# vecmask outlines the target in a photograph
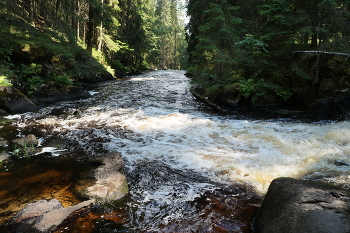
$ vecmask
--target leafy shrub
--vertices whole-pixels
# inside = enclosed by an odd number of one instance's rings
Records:
[[[264,79],[260,79],[256,82],[252,79],[241,79],[239,82],[239,88],[240,95],[241,95],[248,99],[251,98],[252,102],[254,103],[261,97],[269,98],[274,97],[270,95],[271,91],[276,96],[281,97],[286,101],[291,97],[291,93],[288,91],[279,86],[267,83],[266,83]]]
[[[63,75],[55,75],[51,76],[51,81],[55,82],[56,83],[62,84],[66,86],[69,86],[73,84],[71,79],[65,74]]]
[[[31,94],[36,90],[37,90],[38,87],[42,85],[45,81],[42,77],[38,76],[33,76],[29,78],[28,77],[27,81],[29,85],[29,90],[30,88],[29,94]]]
[[[38,76],[42,69],[42,65],[33,63],[32,63],[29,65],[20,64],[20,66],[18,70],[16,72],[17,76],[22,80],[26,80],[31,77],[34,76]]]
[[[12,86],[11,82],[8,80],[6,76],[0,76],[0,86]]]
[[[123,74],[127,74],[131,72],[131,68],[127,66],[125,66],[118,60],[114,60],[112,65],[113,66],[111,67],[115,69],[117,73]]]
[[[70,78],[65,74],[63,75],[55,75],[51,76],[50,80],[51,79],[54,82],[68,86],[72,85],[72,82]]]

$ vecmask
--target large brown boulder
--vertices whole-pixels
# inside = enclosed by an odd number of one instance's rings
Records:
[[[350,233],[350,196],[349,192],[336,187],[325,184],[317,183],[289,178],[280,178],[273,181],[270,186],[261,206],[255,218],[254,225],[255,232],[268,233]]]
[[[18,90],[15,88],[7,86],[0,86],[0,108],[8,112],[9,113],[13,114],[36,111],[38,109],[36,105],[27,97]]]

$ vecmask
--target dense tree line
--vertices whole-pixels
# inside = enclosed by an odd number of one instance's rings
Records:
[[[27,83],[32,91],[48,80],[53,81],[58,80],[65,84],[80,80],[88,72],[92,73],[102,68],[95,63],[87,63],[92,57],[105,67],[104,69],[117,76],[129,74],[141,69],[177,69],[184,68],[186,61],[186,43],[183,17],[181,15],[183,3],[179,0],[44,0],[0,0],[0,38],[2,42],[0,46],[0,77],[11,77],[19,82]]]
[[[283,100],[293,101],[297,104],[305,105],[317,98],[328,95],[337,88],[348,88],[350,84],[347,56],[337,56],[338,53],[350,54],[349,38],[350,34],[350,0],[314,0],[310,1],[294,0],[267,0],[263,1],[251,0],[189,0],[188,7],[188,13],[191,17],[188,27],[188,35],[189,71],[197,82],[204,87],[206,95],[213,99],[219,99],[223,96],[231,96],[232,99],[236,93],[250,101]],[[329,53],[314,52],[320,51]]]

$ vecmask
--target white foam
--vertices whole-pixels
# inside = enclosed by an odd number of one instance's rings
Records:
[[[79,132],[88,130],[91,134],[90,138],[97,137],[109,138],[109,142],[103,143],[105,148],[121,152],[130,166],[141,161],[159,161],[173,168],[182,169],[191,169],[207,175],[220,182],[244,182],[250,184],[262,193],[266,192],[269,184],[274,178],[281,177],[309,178],[323,176],[340,180],[344,180],[344,176],[350,177],[350,167],[336,165],[335,160],[345,164],[350,164],[350,122],[345,122],[321,124],[310,124],[258,121],[238,120],[210,115],[195,111],[182,112],[172,106],[166,108],[161,104],[150,106],[151,101],[139,90],[131,92],[133,99],[123,94],[122,83],[118,86],[106,87],[105,94],[109,99],[100,103],[92,98],[92,106],[83,111],[80,118],[62,120],[55,117],[49,117],[37,120],[38,123],[50,126],[53,132],[58,132],[64,136],[79,139]],[[163,77],[157,76],[161,72],[155,72],[127,82],[134,80],[140,81],[153,77],[152,82]],[[177,89],[175,84],[171,89],[175,94],[182,93],[183,85]],[[187,99],[182,105],[191,100]],[[188,98],[184,95],[180,99]],[[146,89],[146,93],[151,92]],[[134,99],[138,101],[136,105]],[[159,91],[162,87],[155,90]]]
[[[60,156],[60,153],[58,152],[62,152],[66,151],[66,149],[62,149],[60,150],[54,147],[43,147],[41,151],[41,152],[36,153],[35,155],[37,155],[48,152],[52,154],[51,155],[55,157]]]
[[[4,118],[11,119],[17,119],[21,118],[21,115],[19,114],[15,114],[17,115],[10,115],[4,116]]]

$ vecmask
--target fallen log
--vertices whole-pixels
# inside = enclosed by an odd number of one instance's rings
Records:
[[[324,54],[339,55],[344,56],[348,56],[349,58],[350,54],[344,53],[334,52],[318,51],[312,50],[310,51],[293,51],[293,53],[311,53]]]
[[[194,90],[192,89],[190,89],[190,91],[197,100],[198,98],[198,100],[203,102],[212,108],[217,110],[218,111],[223,111],[221,107],[207,99],[207,98],[201,95]]]

